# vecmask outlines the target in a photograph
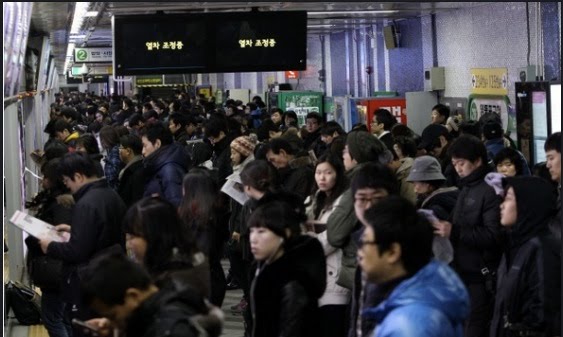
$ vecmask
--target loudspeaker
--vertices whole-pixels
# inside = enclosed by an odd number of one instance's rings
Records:
[[[383,32],[385,43],[386,48],[389,49],[397,48],[398,46],[398,38],[395,26],[393,25],[389,25],[391,26],[387,26],[383,27]]]

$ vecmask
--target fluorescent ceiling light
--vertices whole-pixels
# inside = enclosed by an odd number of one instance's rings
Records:
[[[67,47],[66,60],[65,59],[64,71],[66,72],[69,68],[70,64],[73,59],[73,53],[75,46],[75,44],[73,43],[69,43]]]
[[[316,11],[311,12],[307,12],[308,15],[318,16],[323,15],[336,15],[357,14],[391,14],[399,12],[396,10],[367,10],[365,11],[330,11],[314,12]]]
[[[84,17],[95,17],[97,16],[99,12],[97,11],[87,11],[84,15]]]
[[[333,27],[336,25],[330,24],[319,24],[317,25],[308,25],[307,28],[328,28]]]
[[[82,26],[84,19],[86,11],[87,12],[90,2],[76,2],[74,13],[73,20],[71,27],[70,34],[78,34]]]

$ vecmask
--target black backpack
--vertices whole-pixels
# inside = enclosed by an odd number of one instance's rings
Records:
[[[10,308],[12,308],[16,318],[21,325],[36,325],[41,323],[40,295],[32,289],[18,282],[8,281],[5,286],[6,306],[6,312],[8,312]]]

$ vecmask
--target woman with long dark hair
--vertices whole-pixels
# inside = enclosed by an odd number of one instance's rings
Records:
[[[223,245],[228,235],[228,230],[227,226],[220,226],[223,222],[224,216],[228,215],[221,206],[219,200],[219,187],[209,171],[205,169],[197,168],[190,171],[183,179],[183,197],[179,207],[180,218],[186,223],[189,229],[194,234],[198,247],[209,259],[211,281],[210,298],[210,302],[220,307],[224,299],[226,291],[226,280],[220,260],[223,255]]]
[[[320,157],[315,168],[315,178],[317,189],[315,193],[305,201],[307,218],[307,230],[310,235],[316,237],[323,247],[326,264],[326,290],[318,302],[319,314],[323,323],[319,326],[322,337],[333,336],[345,336],[347,329],[346,309],[350,299],[350,290],[340,286],[336,282],[340,274],[341,268],[342,250],[331,246],[328,241],[326,227],[327,221],[340,200],[341,196],[348,187],[348,181],[345,174],[343,162],[336,155],[329,153]]]
[[[124,165],[119,156],[119,135],[115,128],[111,126],[104,126],[100,131],[100,139],[102,147],[108,152],[104,160],[105,163],[104,168],[104,174],[109,186],[113,189],[117,191],[117,187],[119,182],[119,173],[124,166]]]
[[[126,234],[126,245],[129,255],[135,260],[144,265],[159,286],[168,286],[183,287],[188,285],[194,288],[204,296],[209,298],[209,279],[208,264],[204,256],[198,249],[191,231],[178,215],[176,208],[169,202],[159,197],[146,197],[131,206],[127,212],[124,221],[124,230]]]

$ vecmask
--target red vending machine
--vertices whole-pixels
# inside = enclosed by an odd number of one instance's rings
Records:
[[[367,104],[367,123],[368,129],[371,133],[371,121],[373,120],[374,112],[378,109],[385,109],[390,111],[392,115],[396,117],[397,121],[402,124],[407,125],[406,102],[405,98],[394,97],[392,98],[375,98],[367,100],[363,105]]]

